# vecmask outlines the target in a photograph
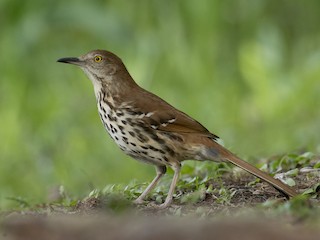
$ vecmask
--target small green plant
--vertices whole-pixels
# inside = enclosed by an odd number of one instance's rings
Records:
[[[267,167],[268,171],[269,172],[274,174],[280,172],[285,172],[299,168],[302,166],[306,166],[310,164],[311,160],[313,159],[315,155],[314,154],[310,152],[305,152],[307,153],[299,154],[291,153],[283,156],[270,162],[270,163],[263,167],[263,168]]]
[[[9,200],[17,203],[19,208],[21,209],[25,208],[30,207],[31,204],[30,204],[28,200],[21,197],[7,197],[7,200]]]

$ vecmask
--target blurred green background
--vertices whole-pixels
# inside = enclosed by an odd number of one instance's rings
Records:
[[[99,120],[92,86],[81,70],[73,66],[56,63],[59,57],[78,56],[94,49],[105,49],[115,52],[122,58],[134,79],[145,88],[159,95],[178,108],[192,116],[223,139],[227,147],[245,159],[253,160],[261,157],[303,149],[319,152],[320,92],[320,1],[276,0],[139,1],[109,1],[41,0],[23,1],[1,0],[0,5],[0,124],[0,208],[9,207],[12,203],[7,197],[20,197],[36,202],[45,201],[51,188],[63,184],[70,194],[80,196],[87,194],[93,187],[102,188],[109,183],[127,183],[134,178],[139,182],[151,180],[155,173],[152,166],[144,165],[132,160],[121,152],[106,134]]]

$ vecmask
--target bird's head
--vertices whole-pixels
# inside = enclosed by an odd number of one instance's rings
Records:
[[[71,57],[61,58],[57,60],[58,62],[71,64],[79,66],[86,74],[93,83],[94,85],[104,83],[102,82],[109,83],[113,82],[113,77],[120,73],[127,72],[125,67],[122,61],[119,57],[112,53],[108,51],[102,50],[95,50],[90,52],[79,57]]]

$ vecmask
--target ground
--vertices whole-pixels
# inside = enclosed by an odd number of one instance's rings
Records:
[[[267,184],[244,172],[227,166],[218,166],[210,170],[216,174],[210,176],[206,174],[207,165],[187,170],[182,174],[172,206],[167,209],[157,209],[154,203],[162,202],[165,197],[165,190],[170,182],[170,176],[166,178],[158,188],[150,196],[145,205],[135,206],[130,202],[139,195],[145,186],[134,184],[126,186],[109,186],[102,190],[94,190],[84,199],[75,201],[66,197],[63,191],[60,191],[61,199],[53,203],[42,204],[27,208],[16,210],[9,210],[2,213],[2,239],[34,239],[129,239],[222,239],[319,239],[320,232],[317,228],[320,224],[320,168],[320,158],[312,153],[293,154],[271,158],[262,168],[282,179],[289,184],[293,185],[300,195],[289,201],[278,192]]]

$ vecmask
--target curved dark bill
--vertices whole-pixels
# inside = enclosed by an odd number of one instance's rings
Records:
[[[73,57],[69,57],[65,58],[61,58],[57,60],[57,62],[66,63],[74,64],[78,64],[80,62],[79,58]]]

